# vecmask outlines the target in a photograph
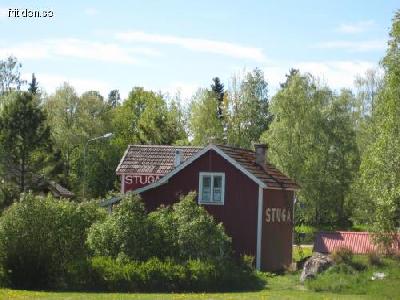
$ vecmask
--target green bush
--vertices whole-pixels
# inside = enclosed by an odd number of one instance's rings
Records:
[[[170,257],[176,260],[186,261],[190,259],[215,260],[223,260],[231,257],[231,239],[225,234],[222,224],[217,224],[211,215],[194,201],[195,194],[191,193],[185,197],[171,207],[163,207],[147,215],[143,204],[137,195],[127,195],[102,224],[98,223],[93,225],[88,235],[87,244],[96,256],[109,256],[113,258],[126,258],[130,260],[144,261],[154,257],[162,259]]]
[[[132,260],[137,260],[142,261],[156,255],[159,249],[156,244],[152,247],[154,243],[156,236],[153,232],[152,227],[149,221],[143,204],[138,196],[131,194],[127,194],[122,200],[119,205],[116,206],[111,215],[108,215],[105,221],[94,224],[90,229],[88,235],[87,244],[96,256],[109,256],[114,258],[121,257],[126,257]]]
[[[34,289],[38,288],[65,287],[65,277],[69,264],[77,260],[86,258],[87,252],[85,242],[88,228],[96,221],[104,218],[105,212],[94,203],[86,203],[78,204],[60,200],[56,200],[49,196],[48,198],[34,197],[31,193],[22,196],[20,201],[11,205],[4,213],[0,220],[0,245],[2,253],[1,263],[9,278],[11,285],[18,288],[25,288]]]
[[[177,231],[173,208],[169,206],[167,207],[162,206],[155,211],[148,214],[148,218],[153,227],[153,236],[155,240],[153,242],[158,249],[157,257],[161,258],[170,257],[174,257],[179,255],[179,249],[177,239]]]
[[[202,292],[232,290],[257,289],[262,288],[265,283],[253,270],[246,269],[244,266],[229,262],[223,265],[213,261],[189,260],[186,262],[179,262],[169,259],[161,260],[157,258],[152,258],[146,261],[142,262],[114,259],[110,257],[93,257],[90,263],[91,272],[89,284],[99,289],[107,291],[132,292],[146,291],[155,292],[174,292],[181,291]]]
[[[172,222],[168,224],[164,228],[168,234],[172,234],[173,238],[172,243],[172,249],[178,249],[174,257],[183,260],[193,259],[212,260],[218,260],[222,261],[231,256],[231,239],[227,236],[221,223],[217,224],[211,215],[203,207],[198,205],[195,200],[195,193],[191,193],[186,196],[181,198],[179,202],[173,205],[171,212],[172,218]]]

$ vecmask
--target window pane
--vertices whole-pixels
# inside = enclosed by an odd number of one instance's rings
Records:
[[[209,202],[211,199],[211,177],[209,176],[204,176],[202,180],[202,201]]]
[[[214,176],[213,196],[213,201],[216,202],[221,202],[222,200],[222,176]]]

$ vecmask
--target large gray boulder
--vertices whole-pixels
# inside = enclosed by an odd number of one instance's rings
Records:
[[[327,255],[325,255],[320,253],[316,253],[306,261],[304,265],[303,270],[300,277],[300,281],[303,283],[306,279],[313,278],[318,274],[330,267],[333,263],[332,259]]]

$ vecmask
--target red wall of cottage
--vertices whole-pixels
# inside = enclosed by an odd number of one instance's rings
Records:
[[[232,237],[233,247],[237,254],[245,254],[255,256],[256,252],[257,220],[258,192],[258,185],[235,167],[214,151],[209,151],[170,179],[169,182],[156,188],[146,191],[141,194],[147,209],[150,211],[155,209],[162,204],[167,205],[172,204],[178,200],[180,196],[186,194],[191,191],[198,193],[199,177],[199,172],[225,172],[225,196],[224,205],[204,205],[207,211],[214,216],[217,222],[222,222],[228,235]]]
[[[261,255],[261,269],[270,271],[281,270],[290,265],[292,261],[292,244],[293,222],[293,191],[271,190],[264,190],[263,199],[263,215],[262,222],[263,226],[262,230]],[[282,213],[282,209],[286,209],[284,213]],[[288,220],[288,213],[290,214],[290,218]],[[279,217],[278,214],[277,207],[279,210]],[[275,212],[271,212],[273,208]]]

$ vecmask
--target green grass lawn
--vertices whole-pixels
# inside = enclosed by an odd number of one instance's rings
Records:
[[[366,257],[357,256],[353,260],[365,266],[365,269],[355,273],[341,272],[327,272],[321,275],[315,280],[305,285],[299,284],[299,272],[282,275],[278,275],[263,273],[267,283],[262,291],[252,292],[228,293],[193,293],[164,294],[134,293],[130,294],[126,293],[90,293],[68,292],[47,292],[27,291],[4,289],[0,289],[0,299],[117,299],[294,299],[298,300],[305,299],[400,299],[400,262],[392,260],[385,259],[383,266],[369,266]],[[387,277],[383,280],[371,281],[372,272],[383,271]],[[299,254],[295,250],[294,257]]]
[[[331,293],[319,293],[286,287],[285,289],[279,291],[266,289],[258,292],[226,293],[217,293],[195,294],[188,293],[176,294],[143,294],[137,293],[133,294],[115,293],[80,293],[46,292],[23,291],[9,290],[0,290],[0,298],[3,299],[89,299],[147,299],[199,299],[378,299],[375,297],[368,297],[357,295],[339,295]]]

